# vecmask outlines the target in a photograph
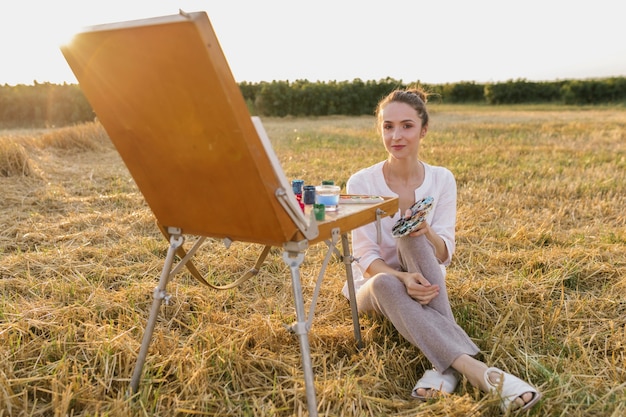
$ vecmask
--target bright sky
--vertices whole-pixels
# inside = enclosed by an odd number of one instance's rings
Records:
[[[34,82],[77,83],[57,47],[79,28],[97,24],[176,14],[178,10],[207,12],[236,80],[252,82],[305,79],[311,81],[378,80],[389,77],[406,82],[420,81],[433,84],[462,81],[495,82],[521,78],[534,81],[616,76],[626,76],[626,35],[621,0],[594,0],[588,3],[565,0],[381,0],[377,1],[361,0],[185,0],[0,0],[0,85],[30,84]]]

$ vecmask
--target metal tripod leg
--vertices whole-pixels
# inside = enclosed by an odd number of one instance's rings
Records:
[[[153,295],[153,302],[149,318],[145,329],[141,346],[131,381],[130,390],[130,396],[137,392],[143,368],[161,304],[163,300],[169,297],[166,292],[166,288],[169,278],[176,251],[183,243],[184,239],[179,228],[169,228],[170,238],[170,244],[160,278],[158,285],[154,290]]]
[[[356,301],[356,296],[352,268],[351,264],[353,260],[350,249],[347,233],[342,233],[341,237],[343,257],[342,257],[346,272],[347,283],[349,295],[349,299],[352,315],[354,334],[358,349],[362,349],[364,345],[361,335],[360,329],[359,316]]]
[[[304,259],[304,251],[307,245],[307,241],[301,242],[289,242],[284,245],[283,259],[290,269],[294,296],[297,322],[291,328],[299,338],[304,375],[308,410],[310,417],[317,417],[317,407],[313,373],[310,352],[307,323],[305,312],[299,269]]]

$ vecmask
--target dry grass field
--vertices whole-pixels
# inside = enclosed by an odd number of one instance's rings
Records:
[[[283,327],[295,319],[289,274],[278,249],[271,253],[259,275],[235,290],[211,291],[183,272],[169,285],[170,303],[162,307],[136,399],[128,399],[126,394],[167,247],[141,195],[100,125],[92,123],[63,129],[0,131],[0,416],[298,416],[307,414],[298,341]],[[431,107],[431,128],[422,148],[423,160],[450,168],[456,176],[459,190],[457,252],[447,278],[454,314],[483,351],[483,360],[533,382],[545,394],[540,404],[523,416],[626,416],[626,109],[622,107],[512,107],[450,106],[438,104]],[[319,412],[325,416],[501,416],[496,400],[462,383],[450,397],[423,403],[410,399],[410,389],[429,365],[420,352],[405,341],[383,320],[362,318],[365,349],[355,348],[349,306],[339,291],[345,278],[342,262],[332,260],[318,302],[310,338]],[[263,121],[288,178],[302,178],[311,184],[330,178],[343,185],[351,173],[386,157],[370,117],[268,119]],[[226,283],[252,266],[261,247],[237,242],[227,250],[218,240],[207,245],[198,258],[203,271],[216,283]],[[310,247],[301,272],[308,309],[324,247]]]

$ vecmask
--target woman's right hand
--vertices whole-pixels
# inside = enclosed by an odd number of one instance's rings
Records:
[[[439,293],[439,285],[433,285],[420,273],[415,272],[415,273],[404,272],[400,277],[406,288],[408,294],[415,300],[422,305],[428,305]]]

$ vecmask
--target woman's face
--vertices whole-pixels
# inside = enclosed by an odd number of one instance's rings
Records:
[[[381,129],[384,145],[388,153],[395,159],[417,158],[419,151],[419,145],[427,130],[427,126],[422,126],[422,122],[416,110],[406,103],[398,102],[391,102],[382,109],[381,116]]]

